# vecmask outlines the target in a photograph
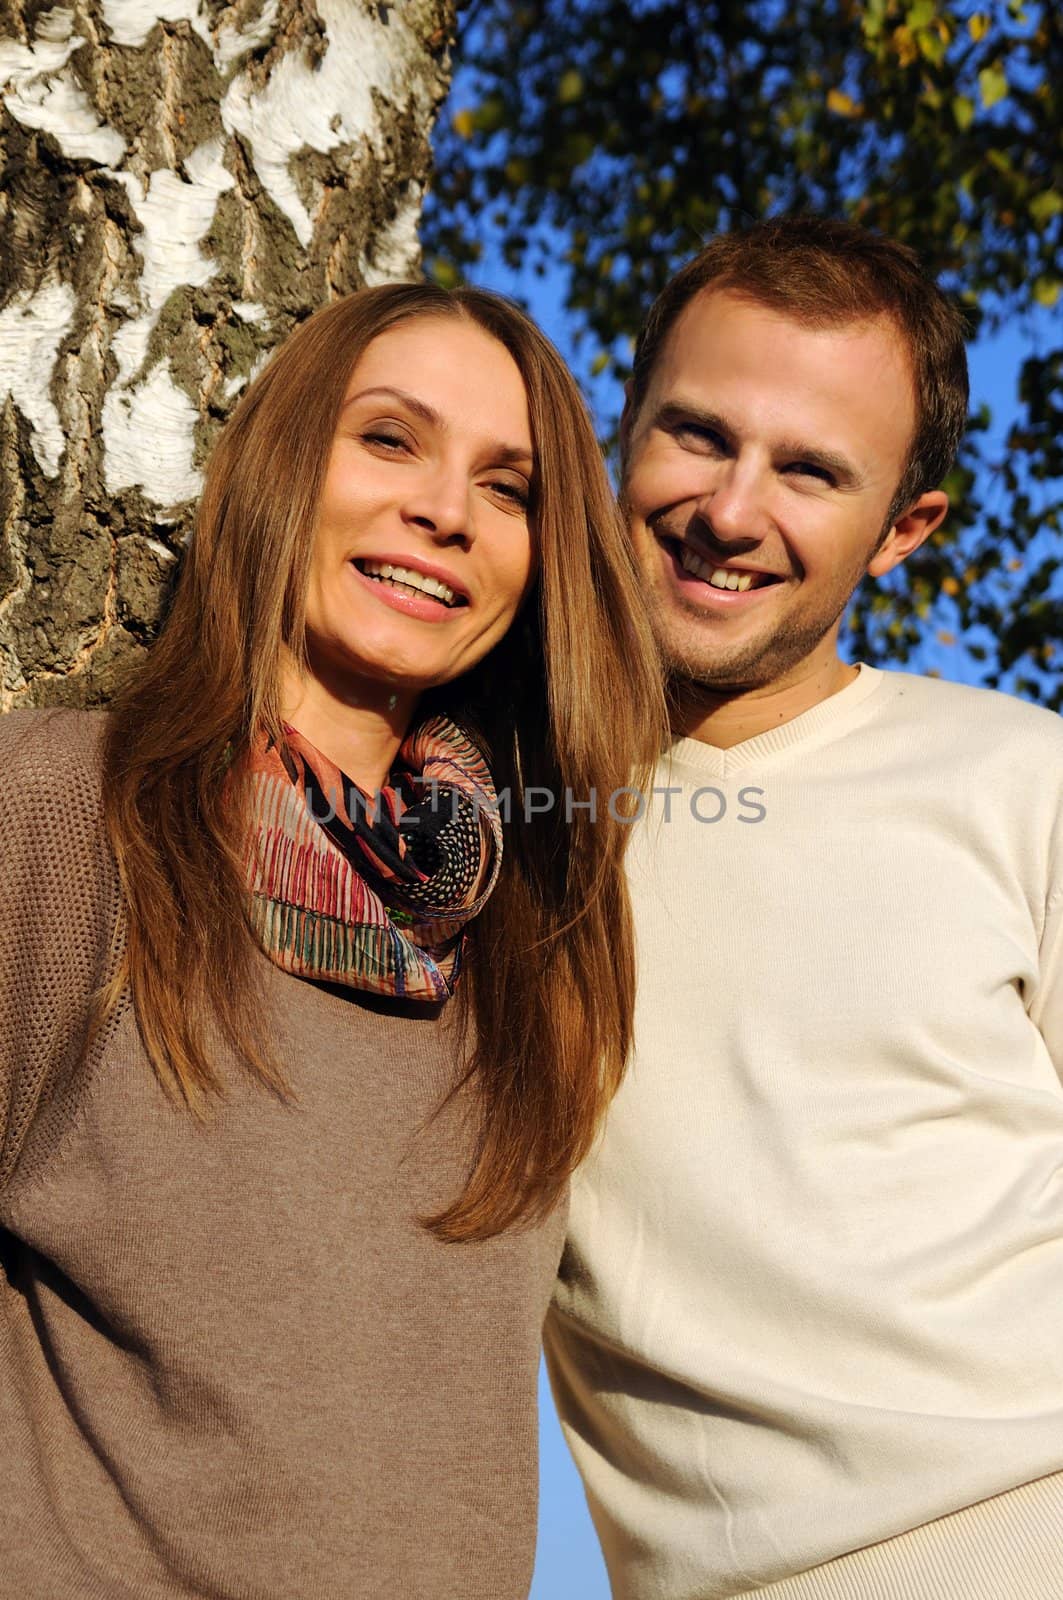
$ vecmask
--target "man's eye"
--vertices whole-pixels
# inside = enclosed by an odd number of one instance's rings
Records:
[[[681,442],[690,447],[715,453],[723,453],[726,449],[726,442],[717,431],[707,426],[690,421],[678,424],[674,431]]]
[[[798,461],[790,464],[785,468],[786,472],[792,475],[811,478],[829,485],[834,484],[834,479],[831,473],[825,468],[814,463]]]

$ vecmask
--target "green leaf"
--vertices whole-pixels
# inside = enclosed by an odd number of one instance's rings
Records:
[[[1040,276],[1033,285],[1033,298],[1039,304],[1048,308],[1054,307],[1058,302],[1063,285],[1059,280],[1045,276]]]
[[[1039,228],[1044,228],[1049,221],[1063,211],[1063,197],[1055,190],[1044,190],[1035,196],[1029,205],[1029,211],[1032,218]]]
[[[983,103],[988,110],[1007,96],[1009,89],[1008,81],[1003,66],[998,62],[981,70],[978,75],[979,89]]]
[[[952,113],[957,126],[961,132],[966,132],[973,120],[975,112],[975,106],[973,101],[965,95],[957,95],[952,102]]]

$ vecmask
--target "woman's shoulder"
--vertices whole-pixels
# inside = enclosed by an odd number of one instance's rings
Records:
[[[6,772],[15,771],[28,777],[53,775],[76,768],[98,774],[103,739],[108,717],[106,710],[85,710],[62,708],[15,709],[0,717],[0,751]]]
[[[107,723],[106,712],[62,709],[12,711],[0,717],[0,845],[7,888],[2,898],[9,916],[15,912],[16,884],[46,922],[49,911],[70,903],[71,896],[87,892],[89,900],[110,904],[113,894],[113,863],[106,841],[101,802],[103,738]]]
[[[14,710],[0,717],[0,788],[5,829],[9,832],[20,824],[47,832],[55,830],[68,838],[72,829],[87,827],[92,831],[98,819],[103,738],[107,722],[107,712],[58,709]]]
[[[68,1081],[83,1053],[88,1034],[91,998],[109,973],[119,901],[117,871],[107,842],[100,801],[102,738],[106,723],[105,713],[50,710],[8,713],[0,718],[0,969],[5,977],[0,989],[0,1187],[12,1175],[36,1108],[59,1081]]]

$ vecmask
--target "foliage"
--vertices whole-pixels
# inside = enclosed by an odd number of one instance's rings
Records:
[[[437,175],[423,233],[431,268],[443,279],[473,270],[488,228],[510,264],[560,272],[584,372],[625,375],[634,332],[652,298],[675,266],[716,230],[760,217],[810,209],[854,218],[912,244],[965,307],[973,333],[1030,316],[1051,327],[1063,285],[1063,21],[1051,5],[991,4],[980,10],[942,0],[708,0],[540,0],[483,0],[463,13],[458,99],[437,136]],[[983,678],[1063,706],[1053,650],[1063,638],[1063,336],[1025,360],[1008,436],[992,444],[989,415],[978,415],[950,487],[956,505],[947,531],[883,587],[863,593],[853,613],[853,647],[867,659],[926,662],[928,641],[961,639],[969,655],[984,662]]]

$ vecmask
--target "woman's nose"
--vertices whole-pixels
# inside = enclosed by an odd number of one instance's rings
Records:
[[[454,471],[439,470],[418,484],[408,496],[404,510],[406,518],[441,543],[460,542],[468,544],[474,537],[467,477]]]

